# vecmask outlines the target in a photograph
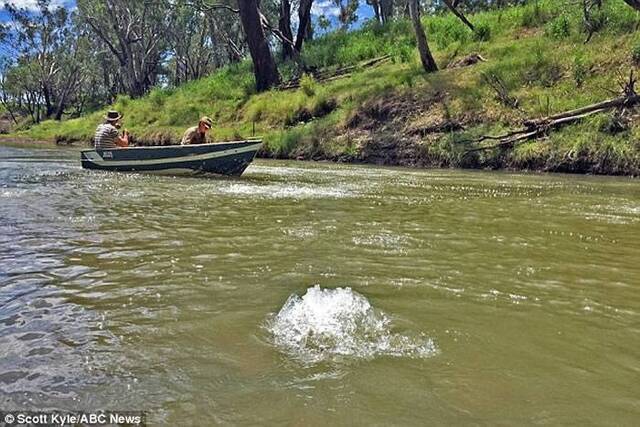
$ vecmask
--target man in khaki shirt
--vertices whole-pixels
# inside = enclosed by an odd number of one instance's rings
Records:
[[[185,132],[182,138],[181,143],[182,145],[195,144],[202,144],[209,143],[210,141],[206,134],[211,128],[213,122],[211,118],[205,116],[200,119],[198,126],[189,127]]]

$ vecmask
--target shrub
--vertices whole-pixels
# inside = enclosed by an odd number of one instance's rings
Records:
[[[400,45],[395,49],[395,53],[393,57],[395,62],[396,58],[402,63],[408,63],[412,60],[415,50],[414,48],[406,45]]]
[[[122,95],[118,95],[115,104],[114,103],[115,107],[118,111],[124,110],[128,106],[131,101],[131,99],[128,95],[120,94]]]
[[[348,32],[340,31],[330,33],[306,43],[302,54],[304,62],[309,66],[321,68],[344,65],[353,65],[360,61],[388,54],[395,55],[399,49],[416,47],[410,22],[405,19],[400,19],[383,25],[371,20],[365,23],[360,29]]]
[[[199,107],[195,105],[184,105],[177,105],[170,110],[166,111],[166,115],[163,116],[162,124],[170,126],[184,126],[191,123],[197,122],[198,119],[202,114]]]
[[[148,96],[149,100],[154,106],[159,107],[163,107],[170,93],[160,88],[155,88],[150,92]]]
[[[583,56],[578,54],[574,59],[573,67],[572,71],[573,77],[576,87],[581,88],[589,74],[589,68]]]
[[[462,44],[466,43],[470,38],[470,31],[461,21],[454,16],[450,15],[433,17],[427,21],[427,31],[430,37],[434,42],[435,46],[441,49],[445,48],[452,43],[459,42]]]
[[[613,31],[619,34],[628,34],[637,30],[638,26],[638,15],[635,11],[622,1],[614,2],[609,1],[603,4],[603,10],[599,12],[604,26],[605,22]]]
[[[547,12],[543,10],[538,1],[533,4],[529,5],[524,8],[522,13],[521,20],[521,26],[527,28],[538,27],[545,24],[549,17]]]
[[[304,73],[300,80],[300,88],[304,94],[310,97],[315,95],[317,90],[317,83],[312,75]]]
[[[523,73],[522,77],[525,83],[531,85],[537,84],[546,87],[552,87],[562,76],[562,69],[558,62],[547,57],[543,51],[539,46],[534,53],[534,60],[533,64],[529,65]]]
[[[473,38],[476,42],[477,41],[483,42],[488,41],[491,39],[491,27],[487,24],[480,24],[475,27],[474,35],[473,33]]]
[[[566,15],[561,15],[551,21],[546,25],[545,30],[546,35],[553,38],[557,39],[561,39],[568,38],[571,34],[571,25],[569,20]]]

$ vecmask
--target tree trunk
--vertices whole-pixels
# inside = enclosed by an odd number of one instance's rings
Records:
[[[238,0],[239,11],[242,25],[247,39],[247,42],[253,63],[256,82],[256,89],[259,91],[264,91],[280,83],[280,77],[261,23],[261,21],[256,0]]]
[[[279,17],[279,29],[282,34],[289,40],[293,40],[293,36],[291,28],[291,4],[289,0],[281,0],[280,4]],[[293,58],[293,50],[292,46],[288,43],[282,41],[282,59],[285,60]]]
[[[308,42],[313,40],[314,33],[313,32],[313,27],[312,23],[311,14],[310,17],[307,22],[307,29],[305,35],[305,41]]]
[[[389,21],[392,17],[393,13],[393,0],[379,0],[380,20],[380,22],[384,24]]]
[[[299,52],[301,51],[303,42],[306,40],[310,32],[311,20],[311,9],[313,0],[300,0],[300,3],[298,11],[299,21],[298,30],[295,43],[295,49]]]
[[[625,4],[626,3],[633,8],[639,11],[640,11],[640,0],[624,0]]]
[[[367,0],[367,4],[371,6],[374,12],[374,14],[376,22],[381,23],[380,10],[380,0]]]
[[[421,23],[420,16],[420,11],[418,3],[418,0],[409,0],[408,5],[410,14],[416,37],[417,44],[422,64],[425,72],[429,73],[437,71],[438,68],[429,48],[427,38]]]

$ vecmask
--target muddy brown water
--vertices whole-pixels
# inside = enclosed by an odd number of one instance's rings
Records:
[[[275,424],[300,425],[548,424],[634,425],[640,418],[640,183],[634,179],[380,168],[294,162],[256,161],[241,179],[200,179],[86,172],[79,168],[77,151],[65,149],[0,147],[0,409],[145,410],[150,424],[197,425],[236,425]]]

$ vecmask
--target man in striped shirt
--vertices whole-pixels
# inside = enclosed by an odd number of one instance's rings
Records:
[[[129,144],[129,136],[126,130],[121,137],[118,130],[121,126],[120,121],[122,117],[118,112],[111,110],[113,111],[108,111],[105,117],[105,122],[97,127],[94,138],[95,148],[98,149],[114,149],[120,147],[127,147]]]

